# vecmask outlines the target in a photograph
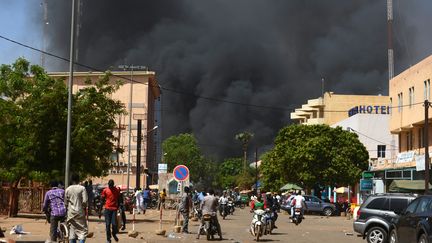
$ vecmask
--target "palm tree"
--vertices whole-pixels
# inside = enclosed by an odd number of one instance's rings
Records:
[[[236,139],[242,142],[242,145],[244,157],[244,171],[246,171],[247,165],[247,150],[250,140],[253,138],[254,134],[252,133],[246,132],[242,132],[236,135],[235,136]]]

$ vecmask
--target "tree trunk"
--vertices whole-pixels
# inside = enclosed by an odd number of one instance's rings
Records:
[[[8,216],[11,217],[16,217],[18,213],[18,205],[19,195],[19,191],[17,187],[19,183],[19,180],[14,182],[10,185],[10,189],[9,206],[9,211]]]

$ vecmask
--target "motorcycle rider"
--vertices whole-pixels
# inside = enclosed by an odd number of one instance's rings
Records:
[[[221,197],[220,197],[219,201],[220,209],[219,207],[221,217],[222,215],[223,210],[227,211],[227,207],[228,201],[229,200],[227,196],[227,194],[225,191]]]
[[[300,194],[295,194],[294,192],[294,196],[292,200],[291,201],[291,219],[294,215],[294,212],[295,208],[300,208],[301,210],[301,217],[304,218],[304,209],[307,209],[307,205],[305,203],[305,198]]]
[[[257,210],[259,209],[263,210],[267,208],[267,205],[262,200],[262,199],[261,195],[256,196],[256,199],[251,202],[251,210],[249,211],[254,212],[252,211]]]
[[[209,189],[208,191],[208,195],[206,195],[201,203],[200,207],[202,211],[202,215],[208,214],[212,216],[215,223],[216,224],[218,233],[220,240],[222,240],[222,237],[221,228],[217,218],[217,214],[218,200],[214,195],[214,191],[213,189]],[[201,231],[205,224],[204,220],[202,219],[199,227],[196,239],[199,239]]]

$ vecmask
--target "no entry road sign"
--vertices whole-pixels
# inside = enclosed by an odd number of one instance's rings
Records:
[[[179,165],[174,168],[173,173],[174,178],[179,181],[185,181],[189,176],[189,169],[184,165]]]

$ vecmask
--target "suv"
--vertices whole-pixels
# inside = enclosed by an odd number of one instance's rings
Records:
[[[388,235],[392,223],[411,201],[415,199],[415,196],[411,194],[376,194],[368,197],[366,200],[361,206],[357,213],[357,220],[353,224],[354,231],[366,238],[368,243],[384,243],[388,242]]]
[[[336,208],[334,204],[325,202],[318,198],[318,197],[310,195],[302,195],[305,199],[305,203],[307,207],[306,212],[314,212],[321,213],[324,215],[329,216],[333,215],[336,211]],[[291,202],[291,196],[285,203],[281,205],[281,209],[282,209],[290,213],[291,208],[290,204]]]
[[[391,228],[390,238],[390,242],[394,243],[397,242],[418,242],[425,243],[430,241],[432,234],[430,218],[432,217],[432,195],[425,195],[419,197],[406,207],[406,209],[401,213],[399,218],[395,221]]]

